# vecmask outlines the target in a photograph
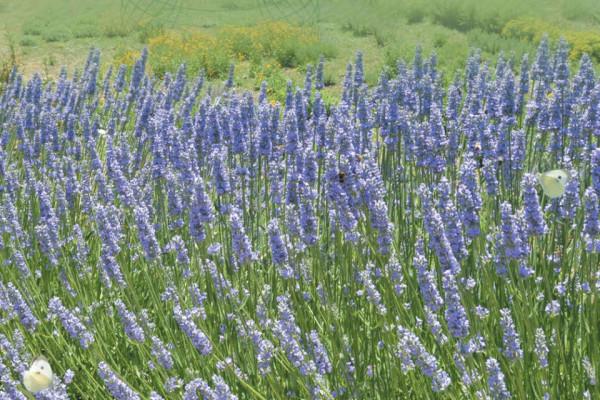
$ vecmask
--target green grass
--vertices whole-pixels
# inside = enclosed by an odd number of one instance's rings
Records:
[[[29,47],[38,45],[38,41],[35,36],[24,35],[19,42],[19,45],[23,47]]]
[[[81,19],[75,23],[72,29],[73,37],[78,39],[87,38],[95,38],[100,36],[101,30],[97,23],[91,19]]]
[[[110,59],[119,52],[140,50],[151,38],[173,29],[181,31],[195,30],[207,34],[214,34],[225,26],[246,26],[272,19],[301,24],[320,33],[322,44],[300,50],[292,43],[278,51],[274,58],[283,67],[282,76],[301,86],[303,78],[296,70],[308,62],[313,63],[320,53],[326,52],[332,82],[336,82],[331,93],[336,93],[347,63],[358,48],[370,57],[367,75],[376,76],[383,65],[395,65],[398,57],[410,59],[417,45],[422,45],[425,55],[435,50],[440,61],[440,70],[447,79],[464,66],[465,56],[471,48],[481,48],[486,59],[493,63],[499,51],[519,57],[525,52],[532,53],[533,45],[525,40],[504,37],[500,33],[507,22],[513,18],[532,17],[573,30],[600,31],[597,25],[600,14],[600,3],[592,0],[530,0],[525,2],[514,0],[434,0],[430,1],[416,0],[403,1],[383,0],[328,0],[299,2],[297,6],[280,7],[278,2],[259,2],[252,0],[183,0],[178,2],[143,0],[130,1],[112,0],[97,1],[87,0],[24,0],[0,2],[0,11],[5,30],[15,36],[17,45],[17,63],[26,76],[43,69],[44,61],[51,54],[59,61],[46,72],[55,76],[63,64],[82,68],[88,48],[95,46],[100,48],[105,59]],[[248,76],[237,83],[246,89],[255,87],[255,77]],[[0,37],[0,56],[8,55],[8,42]],[[250,66],[239,65],[241,69],[250,70]],[[234,59],[235,64],[245,63]]]

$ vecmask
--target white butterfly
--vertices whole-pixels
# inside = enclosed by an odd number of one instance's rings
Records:
[[[555,198],[559,197],[563,195],[565,191],[567,182],[570,180],[570,176],[568,172],[561,169],[557,169],[538,174],[538,179],[541,185],[544,192],[547,196],[551,198]]]
[[[35,394],[52,386],[54,377],[51,367],[48,361],[45,357],[41,356],[34,360],[29,369],[23,374],[23,384],[27,390]]]

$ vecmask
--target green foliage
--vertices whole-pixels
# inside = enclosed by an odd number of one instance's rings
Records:
[[[222,41],[224,45],[228,47],[230,52],[236,55],[240,59],[260,59],[265,56],[270,55],[270,47],[264,46],[245,32],[228,28],[224,31],[220,32],[218,36],[220,41]]]
[[[49,42],[62,42],[66,41],[70,39],[72,35],[71,31],[65,27],[50,27],[42,32],[42,37],[44,41]]]
[[[409,4],[405,12],[406,19],[408,24],[415,24],[423,22],[428,13],[427,9],[426,9],[425,5],[424,5],[417,2]]]
[[[373,33],[376,43],[378,47],[384,47],[388,39],[387,37],[381,30],[375,29]]]
[[[157,20],[153,22],[149,22],[140,24],[138,28],[138,39],[140,43],[148,43],[149,39],[153,37],[159,36],[164,34],[166,30],[163,24]]]
[[[240,4],[239,6],[238,2],[231,0],[226,0],[221,4],[221,8],[225,10],[231,11],[240,9]]]
[[[25,35],[27,36],[23,36],[19,42],[19,45],[23,47],[32,47],[38,45],[38,42],[35,36],[31,36]]]
[[[76,38],[92,38],[97,37],[101,35],[101,31],[97,24],[92,21],[80,21],[74,25],[72,29],[73,36]]]
[[[55,57],[52,55],[48,55],[50,56],[45,57],[43,64],[46,69],[49,69],[49,67],[55,66],[57,62]]]
[[[570,56],[571,60],[578,60],[585,52],[596,60],[600,60],[600,31],[591,29],[587,30],[575,30],[556,24],[552,24],[540,19],[530,18],[521,18],[509,21],[504,27],[502,31],[502,35],[508,38],[512,38],[528,42],[532,44],[539,42],[544,35],[555,41],[562,37],[568,41],[570,46]]]
[[[148,36],[145,40],[150,50],[149,64],[153,73],[162,78],[167,71],[176,70],[180,63],[186,63],[189,74],[195,74],[202,68],[209,79],[220,79],[226,76],[231,62],[240,62],[249,61],[251,65],[251,75],[259,75],[258,65],[267,64],[280,68],[297,68],[313,62],[322,54],[329,59],[335,57],[337,50],[333,45],[320,41],[314,32],[298,26],[279,22],[274,22],[245,27],[225,27],[213,34],[207,34],[196,30],[183,33],[165,30],[163,26],[151,27],[143,27],[143,34]],[[115,57],[115,64],[133,65],[137,52],[121,49]],[[264,77],[272,77],[274,88],[278,87],[281,79],[272,73],[259,79],[258,84]]]
[[[27,21],[22,25],[22,30],[25,35],[38,36],[42,35],[45,29],[49,25],[47,21],[39,18],[35,18]]]
[[[414,57],[415,49],[414,43],[420,38],[421,40],[417,42],[423,48],[423,54],[428,56],[434,52],[437,54],[438,69],[445,83],[453,76],[456,71],[464,69],[464,62],[468,54],[469,48],[469,44],[464,34],[442,27],[428,24],[420,27],[419,31],[414,33],[415,38],[410,37],[403,41],[392,41],[383,50],[382,64],[387,68],[391,76],[395,76],[397,68],[398,61],[401,60],[406,64],[411,64]]]
[[[376,86],[380,77],[382,71],[380,70],[370,68],[366,68],[364,72],[364,80],[366,84],[370,87],[372,87]]]
[[[464,39],[454,36],[449,36],[443,46],[432,50],[436,52],[440,72],[444,84],[448,84],[453,78],[454,74],[458,71],[463,72],[465,67],[465,61],[469,52],[469,45]]]
[[[472,1],[456,0],[437,0],[433,2],[432,13],[432,20],[436,23],[445,27],[463,32],[469,31],[473,29],[478,29],[488,32],[500,32],[505,23],[515,15],[516,11],[504,8],[499,4],[497,6],[485,8],[485,3]]]
[[[102,33],[105,37],[112,38],[122,38],[128,36],[132,31],[131,27],[125,25],[119,22],[109,22],[104,24],[102,28]]]
[[[322,91],[321,94],[322,99],[325,106],[327,110],[329,110],[334,106],[339,103],[339,95],[335,94],[330,91]]]
[[[531,42],[538,42],[543,36],[545,34],[555,30],[552,26],[543,20],[532,18],[520,18],[518,19],[514,19],[507,22],[502,31],[503,36]]]
[[[408,54],[400,48],[396,47],[390,48],[385,49],[384,56],[384,65],[390,73],[390,75],[394,76],[396,75],[397,67],[399,61],[408,59]]]
[[[300,47],[297,41],[292,39],[284,42],[275,50],[274,57],[281,66],[285,68],[295,68],[310,62],[318,58],[322,54],[328,58],[333,58],[336,53],[335,47],[322,43],[310,43]]]
[[[226,77],[228,69],[231,63],[231,60],[227,53],[223,50],[216,49],[209,54],[199,54],[192,58],[190,65],[190,71],[196,74],[201,70],[206,70],[206,76],[210,78],[222,78]]]
[[[319,39],[315,30],[283,22],[269,22],[243,27],[236,27],[228,26],[221,29],[216,33],[216,38],[220,45],[226,48],[227,52],[239,60],[252,60],[256,62],[263,59],[275,58],[282,67],[291,68],[311,62],[321,54],[330,57],[335,56],[336,48]]]
[[[467,31],[475,27],[475,11],[472,6],[466,5],[459,1],[445,0],[436,2],[432,12],[432,18],[435,23],[446,27],[460,31]]]
[[[436,33],[433,37],[433,44],[435,48],[442,48],[447,42],[448,41],[447,36],[440,33]]]
[[[578,60],[585,52],[597,61],[600,61],[600,33],[588,31],[589,32],[569,32],[564,35],[567,40],[568,40],[571,47],[570,56],[571,60]]]
[[[560,5],[560,12],[563,17],[571,21],[582,21],[592,23],[600,23],[600,3],[596,0],[563,0]]]
[[[148,39],[148,45],[150,52],[149,64],[153,73],[162,78],[166,72],[176,70],[180,64],[185,63],[189,74],[194,75],[198,74],[200,70],[204,70],[208,79],[223,78],[227,73],[231,59],[226,49],[218,44],[214,37],[197,33],[178,34],[174,32],[166,32],[161,35]],[[116,63],[132,64],[136,57],[126,52],[115,59]]]
[[[277,101],[281,103],[285,103],[287,83],[288,79],[282,74],[281,66],[276,63],[266,63],[264,64],[252,65],[250,72],[250,76],[254,78],[254,89],[259,90],[263,80],[267,85],[267,93],[272,102]]]
[[[275,54],[275,58],[283,68],[294,68],[298,66],[299,62],[299,55],[295,46],[293,42],[284,42],[281,47],[276,50]]]
[[[342,26],[342,31],[346,32],[350,32],[353,36],[358,37],[365,37],[370,35],[373,33],[371,27],[358,23],[354,21],[346,21]]]
[[[4,54],[0,53],[1,57],[0,58],[0,93],[2,92],[2,88],[8,81],[11,72],[14,68],[18,66],[17,53],[16,45],[14,37],[10,34],[8,32],[5,36],[8,46],[8,54]]]
[[[336,77],[333,73],[333,72],[327,69],[326,69],[324,73],[323,79],[323,83],[325,87],[330,87],[335,86],[337,82]]]
[[[297,70],[307,63],[314,63],[314,56],[324,52],[331,61],[332,81],[339,86],[346,62],[351,59],[356,48],[363,48],[377,64],[392,66],[398,57],[408,60],[419,42],[429,52],[434,50],[445,57],[440,57],[439,70],[449,76],[464,63],[463,55],[470,48],[481,47],[485,56],[492,61],[500,49],[507,55],[514,51],[515,56],[535,48],[533,44],[545,32],[549,32],[552,40],[564,35],[572,45],[572,59],[586,51],[598,60],[596,28],[600,3],[595,0],[464,0],[319,0],[318,19],[314,25],[296,26],[289,22],[310,16],[313,8],[289,6],[289,10],[270,6],[267,1],[243,0],[215,0],[210,2],[212,10],[209,14],[191,0],[182,0],[183,13],[178,13],[174,20],[168,7],[162,7],[169,2],[135,2],[139,5],[146,4],[152,9],[127,8],[131,13],[123,13],[121,0],[80,0],[76,2],[64,0],[46,1],[22,0],[23,7],[9,7],[2,15],[4,21],[22,31],[16,44],[24,48],[22,56],[24,65],[39,66],[50,52],[57,53],[57,46],[49,42],[66,41],[70,38],[91,39],[110,57],[134,59],[130,54],[139,54],[140,43],[147,45],[151,39],[167,34],[167,25],[181,34],[185,29],[196,30],[215,38],[226,49],[217,49],[213,56],[202,51],[202,55],[181,57],[177,55],[154,65],[162,73],[179,60],[197,64],[208,63],[215,79],[222,79],[221,67],[233,62],[237,65],[268,62],[281,65],[287,78],[295,79]],[[68,46],[59,46],[58,64],[67,63],[81,67],[85,61],[84,55],[91,40],[72,40]],[[502,30],[516,20],[526,20],[525,24],[507,34]],[[241,84],[251,88],[255,82],[242,80]],[[280,22],[268,21],[277,17],[281,13]],[[34,45],[36,51],[28,51]]]
[[[471,47],[477,48],[491,55],[495,55],[501,52],[505,54],[513,54],[516,59],[518,60],[526,53],[533,55],[537,49],[531,44],[515,38],[502,36],[496,33],[491,33],[475,29],[477,30],[470,31],[467,36]]]

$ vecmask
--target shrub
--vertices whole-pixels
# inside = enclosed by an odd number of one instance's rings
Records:
[[[159,36],[165,33],[165,28],[163,24],[159,22],[153,21],[155,22],[147,22],[139,24],[137,29],[138,31],[138,40],[142,43],[148,43],[149,39],[156,36]]]
[[[39,18],[35,18],[24,23],[23,28],[23,33],[26,35],[36,36],[40,36],[48,26],[48,22]]]
[[[337,106],[335,105],[339,104],[340,98],[338,94],[334,94],[329,91],[322,91],[321,94],[323,102],[328,113],[331,109],[331,108]]]
[[[325,87],[328,87],[335,86],[337,82],[336,77],[333,72],[329,70],[325,70],[324,75],[323,83]]]
[[[435,48],[440,48],[444,46],[447,42],[447,37],[444,35],[440,33],[435,33],[434,36],[433,40],[433,44]]]
[[[342,25],[342,31],[349,32],[351,32],[353,36],[358,37],[365,37],[371,34],[372,34],[372,30],[368,26],[360,24],[356,22],[348,21]]]
[[[60,42],[67,41],[71,36],[71,32],[67,28],[61,27],[54,27],[56,28],[51,28],[44,30],[42,34],[42,38],[47,42]]]
[[[469,46],[467,40],[458,36],[449,36],[443,46],[435,49],[437,56],[439,74],[443,80],[444,84],[448,84],[453,79],[454,75],[457,71],[464,71],[465,61],[469,51]]]
[[[397,64],[400,59],[404,58],[399,48],[394,47],[390,47],[385,49],[383,56],[384,66],[388,71],[391,76],[395,76],[397,69]]]
[[[254,84],[254,89],[259,90],[263,81],[267,82],[267,93],[269,98],[273,99],[273,102],[277,101],[281,103],[285,102],[287,83],[287,78],[283,75],[280,64],[276,63],[267,63],[259,65],[253,65],[250,72],[255,77]]]
[[[74,38],[91,38],[100,36],[101,32],[98,26],[94,22],[90,21],[81,21],[74,25],[72,31]]]
[[[109,22],[104,25],[102,29],[102,34],[106,37],[110,38],[119,37],[124,37],[128,36],[131,32],[131,28],[120,23],[114,22]]]
[[[315,32],[302,27],[282,22],[269,22],[247,27],[224,27],[214,35],[203,33],[197,31],[181,32],[166,31],[162,26],[154,26],[156,31],[152,32],[153,27],[143,27],[144,32],[149,36],[147,42],[150,51],[149,65],[153,73],[161,77],[168,71],[177,69],[179,64],[186,63],[189,74],[195,74],[204,68],[207,78],[221,78],[225,76],[232,59],[250,62],[254,70],[267,59],[274,60],[279,67],[294,68],[314,61],[322,54],[329,59],[336,55],[336,48],[320,41]],[[134,63],[136,53],[120,51],[115,58],[115,63],[130,65]]]
[[[57,62],[56,58],[51,54],[45,57],[44,56],[43,63],[45,67],[46,65],[46,68],[56,66]]]
[[[596,60],[600,60],[600,33],[588,31],[584,32],[568,32],[564,35],[571,47],[570,58],[573,60],[578,60],[585,52]]]
[[[212,78],[223,77],[227,72],[229,65],[229,58],[224,48],[217,41],[215,37],[196,32],[179,34],[174,32],[165,32],[167,33],[149,39],[148,44],[150,52],[149,64],[152,70],[157,76],[162,77],[165,72],[175,70],[182,63],[186,63],[188,68],[188,72],[195,74],[201,69],[205,70],[207,77]]]
[[[405,13],[408,24],[415,24],[423,22],[427,14],[427,10],[421,5],[417,3],[409,5]]]
[[[217,37],[222,44],[227,48],[228,53],[241,60],[275,57],[279,53],[285,53],[288,47],[293,46],[299,49],[309,47],[319,42],[318,36],[313,30],[283,22],[276,21],[274,22],[269,22],[247,27],[224,27],[218,32]]]
[[[529,43],[516,38],[503,36],[495,33],[490,33],[477,29],[468,33],[467,36],[471,47],[478,48],[485,52],[493,55],[502,52],[506,54],[513,54],[518,61],[524,53],[535,54],[535,47]]]
[[[293,68],[309,63],[317,59],[318,59],[321,54],[327,58],[333,58],[336,54],[336,50],[333,46],[323,43],[310,43],[303,45],[299,45],[293,40],[281,44],[279,48],[276,50],[274,58],[284,67]]]
[[[444,83],[448,83],[448,79],[452,79],[457,70],[464,70],[464,63],[469,50],[469,45],[467,40],[463,34],[449,32],[444,28],[439,27],[432,29],[430,41],[421,42],[424,62],[429,59],[431,53],[435,53],[437,57],[437,67],[440,77]],[[411,66],[414,58],[415,50],[409,43],[396,43],[386,47],[383,53],[383,65],[387,70],[390,77],[396,76],[397,72],[398,62],[402,61],[407,67]]]
[[[600,22],[600,10],[599,3],[595,0],[571,0],[567,1],[561,2],[560,7],[560,11],[561,15],[568,20],[575,21],[581,21],[595,23]]]
[[[463,32],[467,32],[474,29],[479,29],[486,32],[492,32],[499,33],[507,22],[516,15],[517,10],[509,3],[492,7],[486,7],[481,2],[460,0],[438,0],[433,3],[431,14],[433,22],[448,28]]]
[[[387,42],[387,37],[379,30],[374,30],[374,36],[376,43],[378,47],[384,47],[386,42]]]
[[[17,59],[17,50],[14,38],[11,34],[6,34],[6,39],[8,43],[8,48],[9,52],[8,55],[2,54],[4,56],[0,58],[0,93],[2,93],[2,90],[5,84],[8,82],[10,75],[14,68],[18,67],[19,63]]]
[[[20,46],[27,47],[29,47],[36,46],[38,43],[35,37],[33,36],[25,36],[21,38],[20,43],[19,41]]]
[[[502,35],[508,38],[514,38],[532,43],[538,42],[546,33],[551,40],[557,40],[562,36],[570,43],[570,56],[571,60],[578,60],[585,52],[596,60],[600,60],[600,32],[595,30],[574,30],[555,25],[542,20],[531,18],[521,18],[509,21],[504,27],[502,31]]]
[[[85,25],[87,26],[81,26],[74,28],[73,32],[73,36],[76,38],[91,38],[98,37],[100,34],[100,30],[96,27],[89,25]]]
[[[463,32],[472,29],[476,26],[475,17],[475,11],[472,5],[464,4],[458,1],[450,1],[449,0],[436,2],[432,14],[433,22],[448,28]]]
[[[123,64],[129,66],[134,66],[135,62],[139,57],[139,51],[132,50],[118,49],[113,59],[113,64],[118,67]]]
[[[238,28],[228,27],[222,30],[218,35],[222,43],[227,49],[230,54],[234,54],[239,60],[260,59],[266,51],[263,46],[257,39],[256,32],[252,32],[248,28],[242,27]]]
[[[508,21],[502,30],[502,35],[508,37],[515,38],[532,42],[538,42],[545,33],[551,33],[555,28],[543,21],[532,18],[520,18]]]
[[[298,66],[299,60],[298,50],[291,41],[282,44],[275,52],[275,58],[282,67],[287,68],[293,68]]]

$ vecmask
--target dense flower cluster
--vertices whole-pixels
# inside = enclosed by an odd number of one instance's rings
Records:
[[[132,69],[103,70],[97,50],[90,53],[84,69],[69,77],[65,69],[50,83],[35,75],[28,80],[14,70],[0,93],[0,399],[26,399],[20,380],[35,352],[45,355],[62,381],[36,398],[196,399],[365,398],[540,398],[597,398],[600,394],[596,379],[597,344],[593,329],[600,323],[595,303],[600,287],[600,87],[589,57],[583,56],[578,68],[568,68],[568,45],[561,40],[555,52],[544,38],[535,57],[517,61],[500,55],[494,67],[473,51],[464,68],[448,85],[436,68],[436,55],[426,59],[419,48],[411,65],[399,61],[394,71],[384,70],[373,88],[361,53],[347,66],[339,102],[332,104],[324,84],[325,59],[307,69],[302,88],[288,83],[284,104],[270,102],[266,82],[258,94],[238,92],[232,65],[226,83],[208,83],[202,75],[189,81],[185,65],[158,81],[145,71],[149,54],[144,50]],[[568,181],[556,183],[559,197],[544,195],[537,173],[554,169],[567,170]]]

